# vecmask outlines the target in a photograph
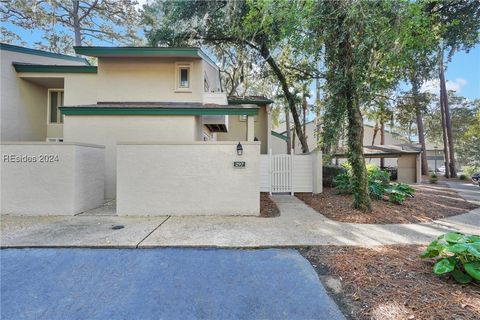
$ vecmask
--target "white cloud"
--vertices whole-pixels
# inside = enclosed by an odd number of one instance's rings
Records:
[[[420,90],[422,92],[427,92],[435,94],[439,94],[439,80],[437,79],[431,79],[423,83]],[[458,93],[460,93],[462,88],[467,84],[466,80],[462,78],[457,78],[454,80],[448,80],[446,81],[446,85],[447,91],[452,90]]]

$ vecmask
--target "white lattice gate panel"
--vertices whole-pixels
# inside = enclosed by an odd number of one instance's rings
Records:
[[[292,173],[293,169],[292,156],[287,154],[282,154],[278,155],[271,155],[271,193],[293,193],[292,184]]]

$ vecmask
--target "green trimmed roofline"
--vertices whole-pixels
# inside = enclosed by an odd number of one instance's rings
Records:
[[[271,133],[272,135],[285,141],[288,141],[288,137],[284,135],[279,133],[272,130]]]
[[[50,65],[30,64],[12,62],[16,72],[21,72],[44,73],[92,73],[97,74],[97,66],[84,65],[86,66],[78,65],[74,66],[70,65]]]
[[[274,101],[267,98],[260,98],[254,99],[244,98],[246,99],[238,98],[228,98],[227,96],[228,104],[232,105],[245,104],[255,104],[261,106],[270,104],[274,102]]]
[[[145,108],[103,107],[68,107],[64,106],[59,108],[64,115],[244,115],[253,116],[258,114],[258,108]]]
[[[218,67],[215,62],[198,47],[185,47],[181,48],[169,47],[117,47],[95,46],[74,46],[75,53],[82,55],[96,57],[128,56],[141,57],[177,57],[200,58],[205,60],[214,66],[218,69]]]
[[[4,43],[0,43],[0,50],[4,50],[14,52],[39,56],[54,58],[73,61],[82,62],[89,66],[88,60],[84,58],[50,52],[46,51],[28,48],[9,44]]]

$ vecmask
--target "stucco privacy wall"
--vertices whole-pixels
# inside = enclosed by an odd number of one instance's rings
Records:
[[[3,142],[1,146],[1,213],[19,215],[73,215],[102,205],[104,200],[104,148],[100,146],[80,144],[35,142]],[[21,156],[20,160],[10,158],[13,156]]]
[[[122,102],[128,101],[143,102],[155,101],[170,102],[202,102],[203,96],[203,89],[202,60],[198,59],[187,60],[162,58],[140,58],[136,59],[128,58],[98,58],[97,101]],[[190,90],[179,92],[175,92],[175,62],[191,63]]]
[[[116,146],[117,142],[124,141],[129,142],[134,141],[157,142],[167,141],[184,142],[191,142],[196,140],[198,132],[197,127],[198,123],[195,116],[141,116],[137,115],[125,116],[118,115],[110,116],[106,115],[88,116],[74,116],[66,115],[64,119],[64,141],[69,142],[78,142],[105,145],[105,195],[107,199],[111,199],[115,198],[116,192]]]
[[[155,144],[142,143],[134,144],[128,144],[120,143],[117,148],[117,214],[122,215],[258,215],[260,208],[260,179],[259,168],[260,146],[259,142],[241,142],[243,146],[243,156],[238,156],[236,152],[236,142],[195,142],[179,144],[175,143]],[[234,161],[245,161],[245,168],[234,168]]]
[[[0,116],[1,126],[1,141],[18,141],[33,140],[44,141],[46,137],[47,105],[47,88],[38,85],[30,82],[24,79],[17,78],[17,74],[11,62],[19,62],[41,64],[72,65],[83,65],[83,62],[32,54],[18,52],[6,50],[3,47],[0,51],[0,79],[1,93],[0,98],[1,112]]]

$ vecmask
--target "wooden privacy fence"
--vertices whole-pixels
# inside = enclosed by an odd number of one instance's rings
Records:
[[[322,192],[322,156],[321,152],[314,152],[307,154],[296,155],[280,154],[273,154],[271,152],[267,155],[260,155],[260,187],[262,192],[269,192],[270,194],[279,193],[288,193],[293,195],[296,192],[307,192],[318,193]]]

